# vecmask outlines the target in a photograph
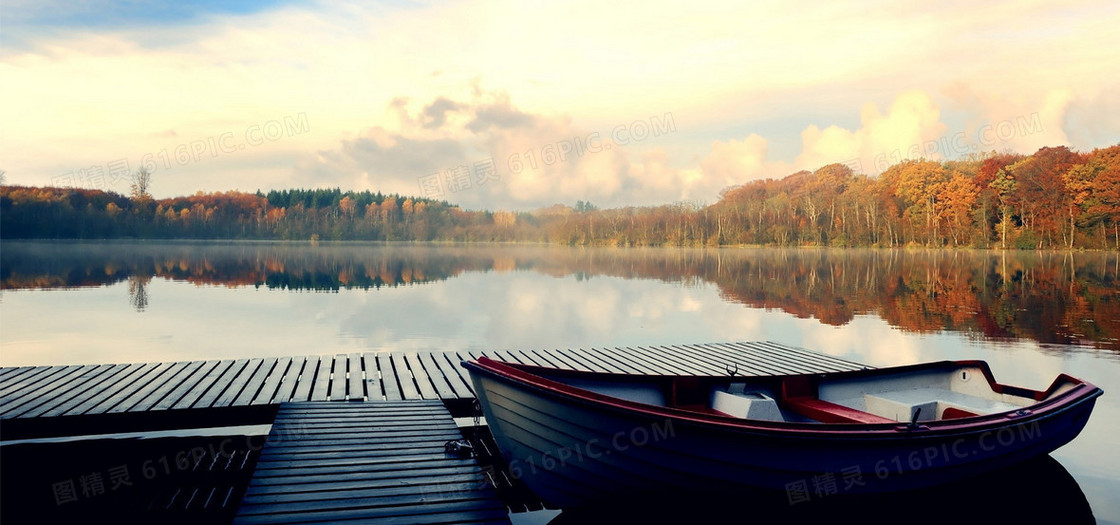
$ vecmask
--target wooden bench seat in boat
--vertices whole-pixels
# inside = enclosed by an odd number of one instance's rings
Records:
[[[895,420],[832,402],[819,399],[817,386],[814,380],[807,376],[796,376],[785,378],[781,384],[781,404],[782,408],[807,418],[824,423],[860,423],[864,424],[885,423],[895,423]]]
[[[894,423],[898,421],[827,401],[809,397],[794,397],[785,399],[783,403],[785,408],[805,417],[824,423],[862,423],[866,424],[879,423]]]
[[[1016,410],[1022,407],[1005,402],[991,400],[942,388],[919,388],[911,389],[864,394],[863,399],[867,411],[881,416],[894,418],[895,421],[909,421],[918,407],[922,409],[919,420],[925,421],[937,419],[951,419]]]

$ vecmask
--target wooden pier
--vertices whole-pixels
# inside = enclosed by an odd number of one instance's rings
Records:
[[[450,413],[439,400],[421,401],[381,401],[362,403],[283,403],[233,523],[238,524],[269,523],[309,523],[360,520],[371,523],[509,523],[507,512],[476,460],[447,453],[444,443],[462,438]]]
[[[507,507],[496,495],[519,493],[513,485],[491,485],[476,460],[447,454],[443,445],[463,437],[451,416],[470,413],[474,394],[462,361],[482,357],[548,367],[629,374],[743,376],[814,373],[865,369],[864,365],[804,349],[765,342],[563,350],[386,352],[160,363],[16,367],[0,368],[0,440],[260,424],[273,425],[238,510],[235,523],[377,520],[387,523],[440,523],[485,522],[508,523]]]
[[[602,349],[356,353],[321,356],[241,359],[184,362],[22,367],[0,368],[0,418],[4,439],[64,435],[79,427],[86,433],[146,430],[192,426],[213,426],[271,421],[281,403],[308,401],[444,400],[449,406],[468,405],[474,395],[466,372],[459,362],[484,356],[507,361],[551,367],[631,374],[684,374],[748,376],[852,370],[867,368],[860,364],[808,350],[766,342],[612,348]]]

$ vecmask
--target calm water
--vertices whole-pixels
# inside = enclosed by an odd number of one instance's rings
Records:
[[[3,243],[0,252],[0,366],[69,364],[318,354],[386,349],[478,349],[624,346],[770,339],[880,366],[946,359],[987,359],[1001,382],[1043,389],[1061,371],[1091,381],[1106,390],[1082,436],[1052,455],[1073,476],[1099,521],[1120,523],[1120,454],[1115,453],[1120,424],[1120,258],[1116,253],[1044,253],[861,251],[750,249],[697,250],[368,244],[185,243]]]

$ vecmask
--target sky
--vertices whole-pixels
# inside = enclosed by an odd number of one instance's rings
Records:
[[[213,191],[326,187],[433,197],[469,208],[522,210],[582,200],[604,207],[716,201],[724,188],[838,162],[870,176],[905,158],[954,159],[981,151],[1035,152],[1039,147],[1065,145],[1081,151],[1120,143],[1120,3],[1112,1],[916,2],[807,3],[763,0],[752,2],[524,2],[478,1],[366,3],[299,1],[196,2],[7,0],[0,7],[0,167],[8,184],[71,186],[128,192],[129,174],[144,166],[152,172],[152,193],[159,198]]]

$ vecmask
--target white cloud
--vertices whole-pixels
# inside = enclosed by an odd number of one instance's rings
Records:
[[[864,172],[876,172],[880,170],[868,169],[885,157],[896,163],[899,158],[891,158],[895,151],[899,157],[905,158],[914,145],[920,145],[932,140],[936,140],[944,133],[946,126],[940,120],[940,110],[927,93],[919,91],[912,91],[898,95],[885,113],[881,113],[874,103],[865,104],[860,112],[861,127],[853,132],[834,125],[821,129],[814,125],[807,127],[802,133],[802,152],[793,163],[800,169],[814,170],[827,164],[859,159]]]

